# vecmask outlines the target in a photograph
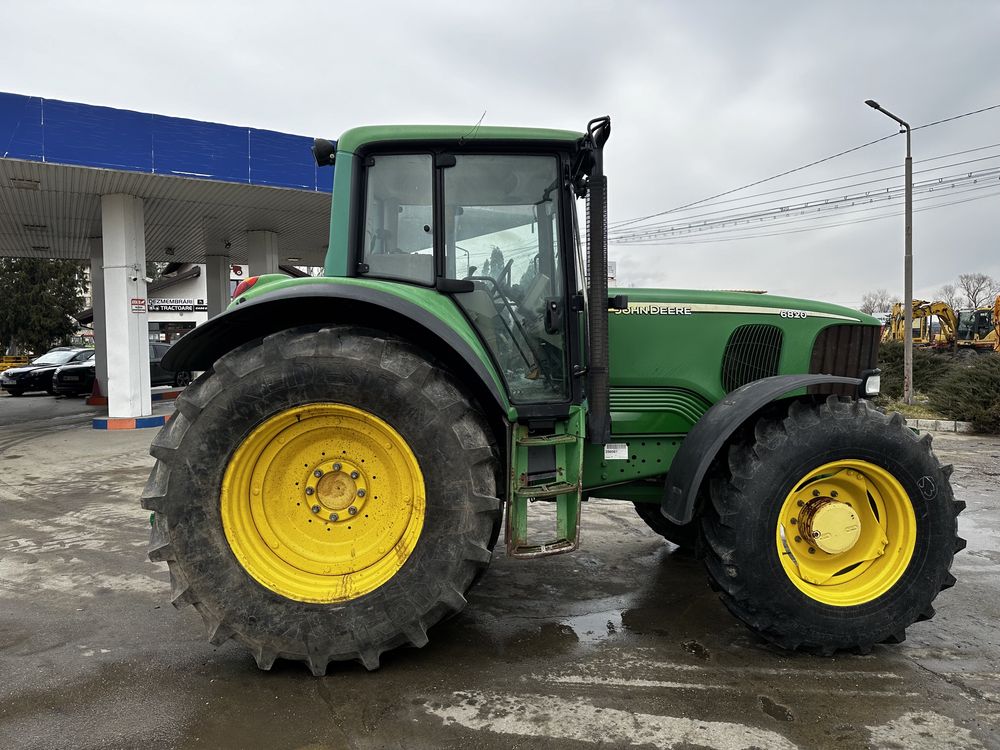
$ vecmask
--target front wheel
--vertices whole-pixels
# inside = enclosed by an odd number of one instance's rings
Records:
[[[753,630],[779,646],[828,655],[842,649],[865,652],[878,642],[902,642],[908,625],[934,616],[933,599],[956,581],[949,572],[954,553],[965,546],[957,534],[957,516],[965,504],[954,501],[948,479],[951,467],[942,467],[930,450],[930,435],[918,438],[899,415],[886,416],[863,401],[844,402],[832,397],[821,407],[792,403],[784,420],[758,422],[751,438],[730,448],[726,475],[713,483],[710,503],[703,516],[709,576],[726,606]]]
[[[464,607],[466,592],[489,561],[501,513],[495,485],[497,458],[492,433],[484,418],[448,372],[416,347],[376,332],[346,327],[317,331],[284,331],[226,354],[177,399],[177,414],[153,441],[151,452],[158,459],[143,495],[143,506],[155,511],[149,559],[169,563],[175,604],[193,603],[207,624],[212,644],[234,638],[251,650],[260,668],[269,669],[277,657],[305,661],[314,674],[323,675],[332,661],[357,660],[369,669],[377,668],[381,652],[403,645],[422,646],[427,642],[427,628]]]

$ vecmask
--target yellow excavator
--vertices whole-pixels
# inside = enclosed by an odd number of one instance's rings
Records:
[[[979,308],[959,311],[956,342],[958,354],[964,351],[983,353],[1000,351],[1000,296],[998,296],[991,307],[984,306]]]
[[[950,350],[958,356],[970,356],[975,353],[1000,352],[1000,294],[991,307],[956,311],[945,301],[913,300],[912,314],[913,324],[913,343],[915,347],[939,350]],[[905,329],[902,303],[895,303],[883,330],[882,341],[903,341]],[[939,325],[934,326],[935,317]]]
[[[941,301],[912,300],[913,345],[920,348],[947,349],[953,347],[958,339],[959,317],[948,303]],[[882,338],[884,342],[904,340],[905,330],[904,312],[903,303],[895,303],[884,329]],[[937,331],[932,323],[936,317],[938,324]]]
[[[993,313],[994,323],[994,350],[1000,354],[1000,295],[999,293],[994,303]]]

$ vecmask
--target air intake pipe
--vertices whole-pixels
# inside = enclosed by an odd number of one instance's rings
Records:
[[[607,179],[603,171],[603,147],[611,133],[611,121],[609,115],[589,121],[584,145],[591,150],[593,165],[588,181],[588,202],[587,206],[589,301],[588,317],[589,331],[589,356],[587,389],[588,405],[587,435],[590,443],[601,445],[610,442],[609,370],[608,287]]]

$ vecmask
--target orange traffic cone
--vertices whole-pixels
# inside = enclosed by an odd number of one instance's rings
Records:
[[[101,392],[99,380],[95,377],[93,382],[91,395],[87,398],[86,403],[87,405],[98,406],[106,406],[108,402],[107,397],[103,396]]]

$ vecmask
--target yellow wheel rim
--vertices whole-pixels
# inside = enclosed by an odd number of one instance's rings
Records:
[[[333,403],[320,403],[288,409],[260,424],[238,447],[229,462],[221,486],[221,520],[230,548],[247,573],[269,590],[293,600],[316,603],[339,602],[357,598],[378,588],[397,574],[415,548],[423,526],[426,500],[423,477],[415,456],[402,436],[383,420],[356,407]]]
[[[854,606],[873,601],[889,591],[905,572],[913,556],[916,539],[916,518],[906,491],[891,473],[869,462],[851,459],[832,462],[815,469],[802,478],[784,500],[777,522],[776,537],[777,552],[784,572],[796,587],[814,600],[833,606]]]

